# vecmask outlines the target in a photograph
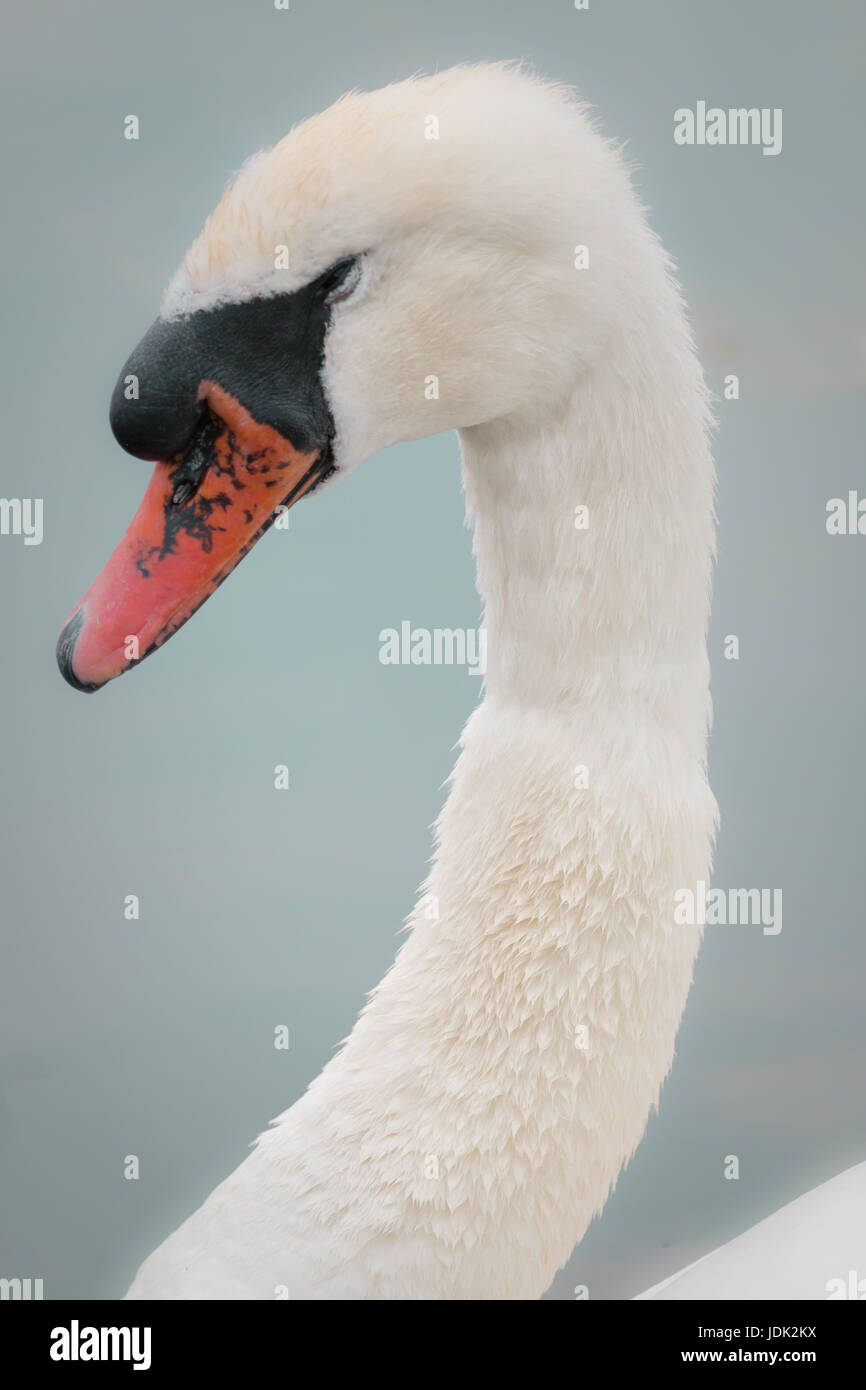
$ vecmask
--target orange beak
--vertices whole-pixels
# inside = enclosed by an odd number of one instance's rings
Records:
[[[198,392],[205,420],[185,454],[158,462],[144,497],[121,542],[63,626],[57,644],[57,659],[65,679],[78,690],[94,691],[157,649],[205,602],[284,509],[292,505],[330,469],[328,450],[304,452],[294,448],[277,430],[256,422],[234,396],[213,381],[205,380]]]

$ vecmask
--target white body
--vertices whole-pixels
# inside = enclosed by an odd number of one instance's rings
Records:
[[[713,543],[712,482],[704,388],[677,291],[618,157],[565,95],[507,68],[462,69],[349,100],[317,119],[333,149],[327,197],[346,196],[348,222],[362,213],[358,168],[370,157],[369,202],[386,175],[375,167],[376,140],[408,184],[383,219],[418,218],[424,230],[403,226],[330,332],[325,377],[346,468],[388,441],[459,427],[489,651],[485,699],[465,728],[426,893],[436,897],[438,920],[416,911],[407,940],[343,1046],[303,1097],[260,1137],[249,1157],[140,1268],[130,1298],[539,1298],[599,1210],[639,1140],[670,1065],[700,933],[673,923],[674,893],[708,877],[716,811],[704,769],[710,705],[705,640]],[[237,283],[222,251],[207,271],[207,230],[171,289],[165,313],[243,293],[252,252],[237,253]],[[247,207],[309,154],[313,138],[305,126],[239,178]],[[444,136],[433,153],[393,140],[394,105],[422,130],[426,111],[440,111]],[[447,198],[447,230],[430,223],[429,183],[438,206]],[[574,244],[589,244],[592,270],[574,269]],[[440,375],[439,400],[423,397],[429,371]],[[342,109],[348,155],[332,131]],[[574,528],[577,506],[588,506],[589,527]],[[221,237],[230,221],[231,207],[216,219]]]
[[[727,1244],[638,1296],[641,1300],[866,1300],[866,1163],[861,1163],[796,1199]]]

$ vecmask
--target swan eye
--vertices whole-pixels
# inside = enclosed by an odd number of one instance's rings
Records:
[[[332,304],[346,299],[352,294],[358,283],[361,269],[359,257],[348,257],[337,262],[320,277],[318,284],[326,304]]]

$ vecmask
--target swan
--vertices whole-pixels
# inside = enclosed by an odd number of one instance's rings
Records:
[[[866,1300],[866,1162],[862,1162],[790,1202],[737,1237],[637,1296],[638,1301],[767,1300]]]
[[[573,93],[514,64],[478,64],[348,95],[242,166],[169,284],[157,319],[121,371],[110,409],[116,441],[156,466],[140,508],[107,565],[65,622],[58,641],[59,668],[75,688],[91,692],[153,652],[202,604],[282,509],[340,479],[385,445],[457,429],[488,649],[484,696],[464,729],[429,873],[395,962],[366,1003],[349,1037],[302,1097],[260,1136],[246,1159],[138,1269],[129,1299],[530,1299],[539,1298],[601,1207],[641,1137],[670,1067],[701,932],[674,925],[674,892],[708,877],[718,811],[705,772],[710,706],[706,636],[715,537],[708,396],[672,267],[646,220],[623,159]]]

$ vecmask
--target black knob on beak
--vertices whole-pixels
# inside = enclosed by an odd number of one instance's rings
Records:
[[[203,406],[197,397],[201,380],[193,335],[187,319],[165,323],[157,320],[125,363],[115,387],[110,404],[110,424],[116,440],[127,453],[148,460],[168,459],[185,450],[191,441],[201,420]]]

